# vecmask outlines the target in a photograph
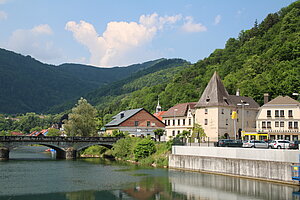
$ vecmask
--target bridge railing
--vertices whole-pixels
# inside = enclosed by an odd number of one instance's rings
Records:
[[[38,141],[45,142],[115,142],[121,138],[115,137],[73,137],[53,136],[41,136],[43,137],[35,136],[0,136],[0,142],[34,142]]]

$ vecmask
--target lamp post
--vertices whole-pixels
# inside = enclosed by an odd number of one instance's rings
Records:
[[[242,100],[241,99],[241,103],[238,103],[237,106],[242,106],[242,131],[244,131],[244,112],[245,106],[248,106],[250,104],[248,103],[247,103]]]
[[[292,95],[297,96],[298,96],[298,101],[300,98],[300,94],[298,93],[292,93]]]

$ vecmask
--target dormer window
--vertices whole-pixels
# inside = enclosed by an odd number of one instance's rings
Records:
[[[124,117],[124,113],[121,113],[120,116],[120,118],[123,118]]]
[[[206,100],[207,104],[210,100],[209,96],[207,96]]]

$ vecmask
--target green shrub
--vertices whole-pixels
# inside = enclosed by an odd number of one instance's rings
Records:
[[[131,137],[127,137],[119,140],[113,145],[112,154],[115,157],[120,158],[124,160],[133,159],[134,157],[133,151],[137,143],[137,142],[141,140],[141,138]]]
[[[81,153],[84,155],[99,155],[99,156],[106,152],[109,149],[103,146],[97,145],[93,145],[95,146],[91,146],[86,149]]]
[[[136,161],[140,160],[141,159],[145,158],[151,155],[156,152],[156,147],[154,141],[148,139],[144,139],[137,143],[137,144],[135,148],[134,149],[134,156]]]

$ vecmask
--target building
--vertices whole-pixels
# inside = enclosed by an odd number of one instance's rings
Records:
[[[299,132],[300,114],[300,103],[288,96],[279,96],[269,102],[268,103],[267,95],[265,95],[265,104],[259,108],[259,111],[257,117],[257,133],[267,133],[271,139],[299,140],[300,130]]]
[[[243,132],[256,132],[256,116],[258,112],[259,105],[252,98],[244,96],[240,96],[238,91],[235,95],[229,95],[220,78],[216,71],[209,82],[195,107],[196,108],[195,117],[195,122],[201,125],[210,141],[216,141],[220,138],[241,138]],[[237,112],[237,117],[236,121],[232,119],[232,114],[233,110]],[[235,133],[237,134],[235,137]]]
[[[123,131],[128,133],[133,136],[150,136],[154,137],[154,133],[153,131],[160,128],[163,129],[165,128],[165,124],[146,110],[143,108],[137,108],[139,109],[135,109],[123,111],[114,116],[112,121],[105,125],[106,131],[106,133],[111,134],[115,130]]]
[[[195,108],[196,102],[189,102],[191,103],[186,103],[178,104],[172,107],[162,115],[163,119],[163,121],[166,125],[165,129],[166,131],[166,138],[167,140],[171,138],[177,136],[175,135],[182,133],[184,130],[192,132],[191,131],[194,125],[194,118]]]

